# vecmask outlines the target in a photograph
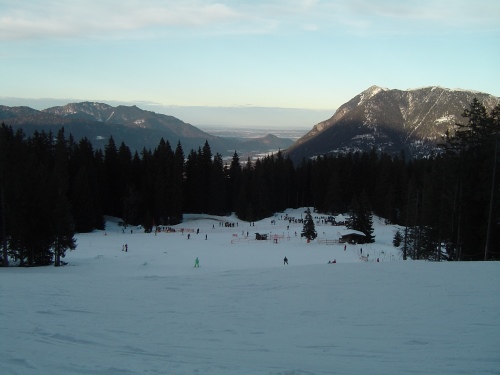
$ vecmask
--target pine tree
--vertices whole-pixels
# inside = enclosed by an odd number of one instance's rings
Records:
[[[58,133],[54,155],[54,164],[50,180],[50,189],[48,193],[52,199],[50,199],[53,208],[51,221],[52,243],[52,247],[54,254],[54,266],[60,266],[61,262],[61,257],[64,258],[67,249],[72,250],[76,248],[76,243],[74,237],[74,231],[73,218],[71,214],[70,202],[67,195],[69,182],[68,171],[68,157],[66,141],[64,135],[64,128]]]
[[[23,153],[18,155],[19,165],[19,170],[10,182],[13,187],[10,193],[9,204],[10,202],[8,229],[10,237],[9,244],[9,255],[19,260],[21,266],[27,265],[34,266],[52,264],[52,226],[51,222],[53,207],[50,205],[54,202],[49,199],[51,190],[49,178],[53,161],[52,152],[52,134],[35,132],[22,146]]]
[[[104,221],[102,209],[102,190],[104,189],[103,178],[99,178],[101,169],[100,166],[102,161],[94,151],[91,143],[86,137],[74,145],[70,155],[70,159],[68,167],[70,178],[69,192],[68,195],[71,199],[72,213],[75,224],[75,231],[80,233],[89,232],[95,229],[104,229]]]
[[[172,175],[173,160],[174,156],[173,152],[168,141],[167,142],[162,137],[159,144],[153,153],[154,169],[154,203],[150,202],[154,218],[156,224],[165,224],[169,215],[171,199],[170,194],[172,187],[173,180]]]
[[[500,245],[490,234],[499,232],[499,224],[498,195],[495,188],[498,177],[496,170],[498,147],[498,139],[500,135],[500,124],[498,120],[500,111],[500,105],[496,106],[489,114],[484,105],[474,98],[469,108],[461,115],[468,120],[466,124],[457,123],[454,134],[447,134],[445,148],[448,152],[448,156],[457,159],[458,168],[454,179],[449,182],[454,184],[457,192],[455,202],[456,218],[453,230],[455,238],[453,240],[458,260],[465,259],[488,259],[488,253],[497,252]],[[484,256],[477,251],[478,247],[485,248]]]
[[[375,238],[373,234],[373,218],[368,198],[365,191],[363,191],[359,200],[357,198],[355,194],[353,197],[351,211],[347,226],[349,229],[353,229],[361,232],[365,235],[367,243],[373,243]]]
[[[90,188],[88,174],[85,166],[83,164],[74,178],[74,186],[72,192],[72,205],[75,223],[75,231],[79,233],[87,233],[95,229],[95,211],[93,199]]]
[[[184,198],[184,212],[191,213],[196,213],[200,212],[200,206],[199,202],[201,199],[199,195],[199,190],[205,186],[200,182],[200,173],[199,156],[201,153],[200,149],[198,152],[191,150],[187,157],[185,164],[185,174],[183,194]]]
[[[268,177],[269,173],[266,169],[265,160],[264,161],[257,159],[254,166],[253,171],[252,196],[253,210],[254,220],[259,220],[272,214],[271,205],[270,188],[269,190]]]
[[[183,193],[184,163],[184,152],[181,144],[179,140],[174,155],[173,165],[172,172],[172,188],[170,192],[170,199],[171,201],[169,214],[168,218],[168,224],[171,225],[181,223],[183,215],[183,210],[184,198]]]
[[[119,184],[118,151],[112,135],[109,139],[104,151],[105,181],[106,190],[105,191],[105,213],[109,215],[120,216],[122,206],[120,201],[118,192],[121,190]]]
[[[8,249],[7,244],[7,215],[6,210],[7,206],[6,201],[6,192],[8,171],[7,167],[10,163],[9,157],[10,153],[9,147],[12,143],[13,131],[11,127],[8,128],[3,122],[0,129],[0,232],[1,240],[0,245],[2,248],[2,258],[1,262],[4,267],[8,267],[9,265]]]
[[[12,127],[7,127],[3,122],[0,128],[0,219],[1,241],[0,245],[2,248],[2,260],[1,262],[4,267],[9,267],[8,244],[9,224],[11,216],[16,208],[14,207],[17,202],[13,199],[13,193],[21,187],[17,182],[22,171],[21,163],[25,154],[24,143],[24,133],[20,129],[14,134]]]
[[[239,157],[235,149],[231,162],[228,173],[229,174],[227,192],[228,190],[228,195],[227,193],[229,209],[232,213],[236,211],[237,204],[237,200],[240,192],[242,175],[242,170],[241,166],[239,162]]]
[[[210,211],[210,197],[211,191],[210,186],[212,186],[212,163],[213,165],[212,156],[212,152],[208,141],[206,141],[198,157],[200,170],[199,171],[200,175],[199,176],[200,178],[198,182],[198,195],[199,201],[198,201],[201,212],[206,213]]]
[[[313,240],[317,237],[317,233],[315,229],[315,225],[309,207],[305,213],[306,214],[304,219],[303,228],[301,236],[306,238],[309,240]]]
[[[402,234],[400,230],[399,231],[398,229],[393,238],[393,244],[395,247],[399,247],[401,245],[403,238]]]
[[[217,215],[224,215],[227,211],[225,191],[225,180],[223,160],[221,155],[218,153],[213,157],[211,176],[209,190],[209,203],[208,205],[209,213]]]

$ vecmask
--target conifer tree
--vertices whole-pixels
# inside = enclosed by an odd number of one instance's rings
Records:
[[[7,169],[9,153],[9,147],[13,134],[12,128],[8,128],[3,122],[0,129],[0,241],[1,239],[0,245],[2,249],[2,264],[5,268],[9,266],[9,262],[7,246],[7,231],[6,223],[7,219],[6,208],[6,197],[7,175]]]
[[[199,202],[200,198],[199,191],[204,185],[200,181],[200,173],[199,156],[202,152],[198,149],[198,154],[195,150],[191,150],[187,157],[185,164],[185,174],[183,195],[184,197],[184,212],[191,213],[200,212],[200,206]]]
[[[87,138],[83,138],[75,145],[71,153],[68,167],[70,176],[69,195],[71,201],[72,213],[75,225],[75,231],[80,233],[89,232],[95,229],[104,229],[104,221],[102,209],[102,192],[105,187],[103,182],[104,178],[100,177],[102,173],[102,160],[99,156],[101,151],[94,153],[93,147],[91,143]]]
[[[171,199],[170,192],[171,192],[173,179],[172,174],[173,161],[174,155],[169,143],[162,138],[161,139],[159,145],[153,152],[154,166],[154,170],[152,178],[154,178],[154,188],[153,201],[148,202],[151,210],[152,210],[155,224],[166,224],[167,218],[169,216]]]
[[[402,234],[400,230],[399,231],[398,229],[393,238],[393,243],[394,247],[400,247],[400,246],[402,242],[403,238]]]
[[[54,159],[54,164],[50,180],[50,188],[48,192],[53,209],[52,214],[50,219],[52,236],[52,247],[54,254],[54,266],[60,266],[61,262],[61,257],[64,257],[67,249],[72,250],[76,248],[76,243],[74,237],[74,228],[68,196],[68,187],[69,183],[68,172],[68,155],[66,142],[63,128],[58,134],[55,146]]]
[[[94,202],[89,183],[89,179],[86,167],[83,164],[79,169],[74,179],[71,199],[74,216],[75,226],[75,231],[79,233],[86,233],[90,232],[94,229],[96,229],[95,222],[95,213]]]
[[[239,162],[239,157],[235,149],[231,162],[228,173],[229,173],[228,184],[227,191],[228,189],[228,202],[230,211],[235,212],[237,205],[237,201],[239,194],[241,186],[242,170],[241,166]]]
[[[109,215],[120,216],[122,206],[120,200],[118,192],[120,191],[119,180],[118,151],[112,135],[109,139],[104,151],[105,181],[106,190],[105,193],[105,213]]]
[[[179,140],[174,155],[173,165],[172,172],[172,187],[170,192],[170,196],[171,202],[169,215],[168,219],[169,223],[167,224],[171,225],[180,223],[182,219],[183,211],[184,198],[183,193],[184,163],[184,152],[181,144]]]
[[[205,213],[209,212],[211,192],[210,186],[212,186],[212,175],[213,169],[212,152],[208,141],[205,141],[205,143],[198,158],[200,170],[199,170],[198,193],[198,199],[199,207],[200,211]]]
[[[368,198],[365,191],[363,191],[359,200],[357,199],[356,195],[353,196],[350,219],[349,218],[347,227],[364,233],[366,238],[366,242],[373,243],[375,236],[373,236],[373,218]]]
[[[313,240],[317,237],[317,233],[315,229],[315,225],[309,207],[305,213],[305,216],[303,224],[303,228],[301,236],[306,238],[309,240]]]
[[[261,219],[272,214],[271,205],[271,199],[270,187],[268,182],[269,172],[266,170],[268,158],[263,159],[265,160],[256,159],[252,173],[253,175],[251,187],[251,191],[253,215],[252,221]]]
[[[223,160],[221,155],[218,153],[213,157],[211,176],[209,190],[209,201],[208,205],[209,213],[218,215],[222,215],[227,212],[225,190],[225,180]]]
[[[456,176],[449,183],[455,185],[456,197],[455,202],[456,212],[453,231],[455,236],[453,240],[457,260],[466,259],[488,259],[488,253],[495,248],[493,252],[497,252],[500,245],[498,237],[493,239],[492,233],[498,233],[500,227],[499,223],[498,196],[496,189],[498,177],[496,170],[496,165],[498,161],[498,140],[500,136],[500,124],[498,120],[499,104],[488,114],[484,105],[475,98],[462,115],[467,120],[466,124],[457,123],[454,134],[447,134],[445,148],[450,156],[456,158],[458,166]],[[480,256],[477,247],[485,249],[484,255]]]
[[[21,129],[14,133],[13,128],[2,123],[0,130],[0,224],[0,237],[1,241],[0,245],[2,249],[2,264],[5,268],[9,266],[8,246],[8,238],[10,218],[15,209],[14,205],[18,202],[13,200],[13,195],[15,191],[21,188],[17,183],[19,176],[23,171],[20,164],[25,154],[24,146],[24,134]]]
[[[32,266],[51,264],[52,260],[51,246],[52,242],[52,229],[51,225],[52,211],[52,203],[49,198],[51,187],[49,183],[49,178],[53,161],[52,148],[52,134],[35,132],[32,137],[22,144],[23,155],[19,155],[19,171],[10,182],[15,186],[11,193],[9,216],[9,254],[19,260],[21,266],[27,265]]]

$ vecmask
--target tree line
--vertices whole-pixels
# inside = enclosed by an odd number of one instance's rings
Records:
[[[371,214],[376,215],[401,228],[394,240],[405,258],[463,260],[496,259],[500,256],[500,222],[497,163],[500,106],[489,112],[475,99],[463,113],[466,124],[457,124],[457,132],[447,134],[443,142],[443,152],[425,159],[407,160],[404,154],[392,156],[375,152],[342,154],[305,160],[295,166],[281,151],[257,160],[241,162],[236,150],[230,160],[225,161],[220,154],[213,154],[207,141],[204,146],[185,154],[180,143],[174,148],[162,138],[154,150],[146,149],[134,153],[122,142],[118,147],[111,136],[103,150],[95,149],[86,137],[77,142],[62,129],[57,134],[38,132],[27,138],[23,132],[3,124],[0,129],[0,212],[3,264],[8,265],[9,257],[24,265],[60,265],[67,249],[75,248],[74,233],[104,229],[104,215],[120,217],[127,224],[140,225],[150,232],[157,225],[174,225],[182,221],[183,213],[202,213],[224,215],[233,212],[242,220],[255,221],[287,208],[310,207],[321,213],[350,213],[351,227],[363,231],[372,241]]]

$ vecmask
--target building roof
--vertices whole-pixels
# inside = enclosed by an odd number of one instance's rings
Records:
[[[363,232],[351,229],[343,229],[345,230],[340,230],[338,233],[341,237],[351,235],[356,235],[366,237],[366,236]]]

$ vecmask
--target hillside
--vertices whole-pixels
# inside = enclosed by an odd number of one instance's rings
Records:
[[[136,106],[118,106],[114,107],[103,103],[89,102],[83,102],[48,108],[40,111],[27,107],[16,107],[0,106],[0,121],[16,128],[22,128],[27,136],[37,131],[51,131],[56,134],[63,126],[67,135],[72,134],[77,141],[85,137],[89,139],[95,148],[103,149],[111,135],[119,146],[123,141],[132,151],[141,151],[145,148],[152,150],[157,147],[161,138],[169,142],[173,149],[180,142],[186,154],[192,149],[196,150],[204,145],[205,141],[209,143],[213,153],[219,153],[224,156],[232,155],[235,150],[241,153],[247,153],[252,151],[265,152],[290,146],[294,141],[287,139],[265,137],[248,141],[244,139],[236,138],[217,137],[205,132],[194,126],[174,117],[140,109]]]
[[[391,154],[398,154],[403,150],[407,157],[422,157],[438,151],[437,144],[448,129],[452,129],[455,123],[462,121],[462,114],[476,96],[489,110],[500,102],[500,98],[488,94],[463,90],[452,90],[436,86],[403,91],[372,86],[339,107],[331,118],[316,125],[306,134],[285,151],[295,163],[319,155],[374,150]]]

